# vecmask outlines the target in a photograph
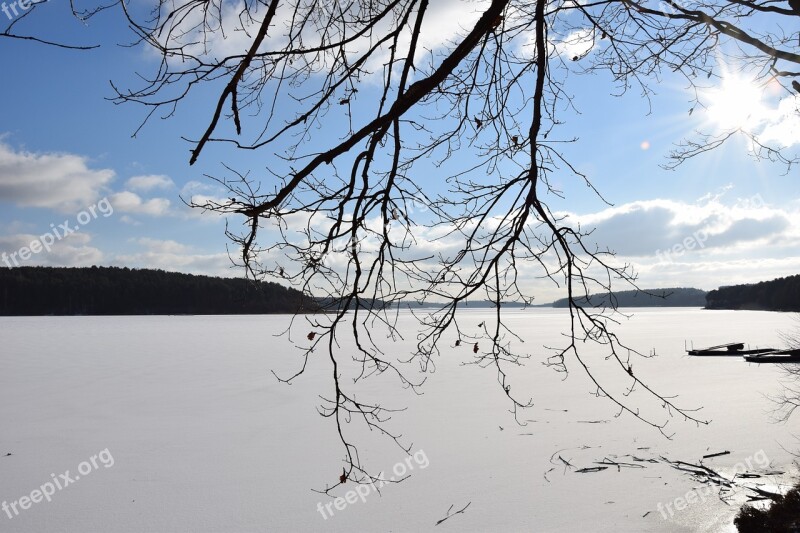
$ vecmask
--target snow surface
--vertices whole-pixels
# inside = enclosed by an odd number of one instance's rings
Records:
[[[712,494],[665,518],[658,508],[704,485],[661,462],[643,464],[644,468],[575,473],[607,457],[632,463],[632,457],[697,462],[703,455],[727,450],[731,453],[704,463],[731,476],[739,463],[782,470],[788,474],[755,481],[787,481],[795,471],[790,451],[799,449],[797,417],[782,425],[771,420],[769,395],[780,393],[781,370],[775,365],[759,366],[728,358],[690,358],[684,355],[684,339],[698,346],[736,340],[759,346],[780,345],[779,333],[798,327],[791,315],[765,312],[704,311],[696,309],[636,309],[619,327],[621,338],[646,354],[654,349],[659,357],[634,360],[634,371],[659,392],[676,396],[680,407],[702,407],[697,416],[714,421],[708,426],[672,419],[666,430],[675,434],[671,441],[627,414],[615,418],[617,410],[606,400],[591,396],[594,390],[574,360],[567,378],[540,364],[547,354],[541,346],[563,342],[564,310],[533,309],[508,312],[508,323],[527,342],[516,347],[532,355],[525,368],[509,369],[513,391],[536,402],[521,418],[533,421],[517,426],[492,369],[459,364],[471,358],[471,346],[445,346],[419,397],[386,375],[357,384],[358,397],[406,410],[394,415],[388,428],[402,433],[419,460],[409,460],[411,478],[367,495],[324,519],[317,507],[333,500],[312,491],[337,482],[343,455],[331,420],[318,415],[319,395],[330,395],[331,363],[322,352],[313,354],[307,372],[291,385],[279,384],[270,371],[286,376],[300,366],[299,349],[279,334],[290,323],[287,316],[107,317],[25,317],[0,319],[0,503],[17,501],[69,469],[74,477],[80,464],[107,449],[114,466],[99,465],[92,472],[12,518],[0,509],[0,532],[338,531],[727,531],[737,510]],[[405,456],[376,435],[357,431],[362,459],[376,472],[390,472]],[[389,346],[386,353],[398,359],[408,354],[415,339],[415,320],[406,312],[398,318],[405,340]],[[625,380],[611,373],[595,348],[587,347],[587,359],[598,374],[624,387]],[[462,330],[477,332],[477,324],[492,317],[490,310],[467,310],[459,320]],[[664,418],[656,403],[633,394],[645,413]],[[301,321],[293,336],[301,346],[308,327]],[[436,527],[435,522],[470,503],[469,508]],[[356,487],[348,483],[336,491],[341,497]]]

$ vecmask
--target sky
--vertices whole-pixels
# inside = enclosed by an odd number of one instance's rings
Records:
[[[215,93],[201,88],[167,120],[157,117],[138,129],[148,110],[139,105],[113,103],[113,87],[139,87],[137,72],[148,73],[158,66],[156,55],[140,46],[126,46],[134,40],[116,12],[104,13],[84,24],[69,15],[67,1],[49,0],[16,31],[71,43],[102,45],[87,51],[63,50],[28,41],[0,39],[0,254],[5,265],[122,266],[225,276],[242,276],[244,271],[231,265],[223,217],[188,208],[183,201],[225,194],[210,177],[225,174],[223,163],[272,185],[263,170],[265,154],[243,153],[227,146],[209,145],[197,165],[189,166],[189,138],[198,139],[210,119]],[[563,148],[575,166],[587,175],[609,203],[605,203],[580,181],[555,174],[553,180],[566,199],[549,198],[553,210],[585,229],[596,228],[590,239],[617,252],[618,262],[633,264],[641,288],[688,286],[709,290],[724,285],[759,281],[800,273],[800,186],[797,169],[753,158],[743,137],[672,170],[662,168],[671,149],[698,129],[711,132],[740,123],[796,155],[800,149],[800,121],[796,99],[768,85],[754,90],[731,65],[729,74],[707,92],[708,108],[695,107],[686,84],[666,73],[653,87],[656,93],[649,101],[633,91],[619,98],[606,75],[568,74],[576,108],[566,128],[580,140]],[[437,2],[432,22],[441,41],[425,43],[437,47],[469,22],[470,8],[458,0]],[[223,51],[242,48],[241,36],[232,31],[212,44]],[[537,295],[542,303],[563,296],[551,285],[543,285]],[[566,56],[581,52],[579,42],[558,49]],[[241,220],[228,220],[235,229]],[[436,190],[437,184],[418,184]]]

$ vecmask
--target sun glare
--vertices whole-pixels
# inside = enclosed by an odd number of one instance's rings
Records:
[[[723,78],[721,85],[705,92],[703,99],[707,107],[708,118],[721,129],[733,129],[737,128],[748,129],[756,125],[764,119],[767,111],[762,102],[763,89],[750,80],[732,75]]]

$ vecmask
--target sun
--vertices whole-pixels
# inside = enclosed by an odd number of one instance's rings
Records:
[[[719,128],[725,130],[738,129],[751,130],[766,118],[767,110],[763,103],[764,89],[752,80],[736,75],[729,74],[722,78],[721,85],[706,90],[702,96],[706,109],[708,119]]]

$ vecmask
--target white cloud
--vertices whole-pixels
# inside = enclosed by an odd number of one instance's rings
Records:
[[[194,9],[183,14],[174,31],[169,32],[170,46],[181,47],[183,51],[200,57],[211,57],[217,60],[230,56],[242,55],[249,49],[268,9],[261,5],[249,6],[248,12],[252,19],[242,15],[244,1],[223,2],[217,18],[214,10],[204,16],[202,9]],[[458,0],[437,0],[428,7],[422,32],[418,42],[417,58],[425,57],[428,51],[436,50],[471,28],[489,3],[485,0],[470,1]],[[292,23],[298,24],[298,19],[293,15],[294,4],[288,3],[279,6],[261,49],[283,49],[288,41],[288,31]],[[354,55],[365,52],[376,40],[374,36],[383,34],[387,28],[388,21],[394,18],[390,15],[372,31],[373,36],[366,36],[349,43],[347,47],[348,54]],[[320,39],[317,26],[305,20],[302,38],[308,49],[318,45]],[[366,64],[366,71],[381,72],[390,51],[386,45]],[[398,50],[407,49],[410,40],[411,28],[407,27],[398,39]],[[330,59],[324,54],[309,54],[309,58],[318,63]],[[346,16],[363,16],[360,7],[354,6]],[[327,28],[332,33],[336,28]],[[330,40],[338,37],[329,35]]]
[[[759,140],[763,143],[773,143],[782,148],[786,148],[800,143],[800,97],[794,96],[789,96],[781,100],[776,108],[770,111],[765,122],[765,125],[759,136]]]
[[[750,258],[729,259],[717,261],[659,263],[638,266],[642,287],[650,288],[671,287],[692,287],[709,290],[728,285],[754,283],[800,273],[800,257],[776,258],[748,257]]]
[[[736,199],[728,187],[720,193],[706,195],[696,203],[659,199],[633,202],[585,214],[556,213],[557,217],[568,215],[567,223],[593,233],[584,240],[590,250],[595,243],[600,249],[611,248],[618,256],[609,260],[612,265],[632,264],[639,277],[640,286],[644,288],[687,286],[710,289],[726,284],[758,281],[800,272],[800,203],[780,209],[770,206],[758,195]],[[427,258],[418,265],[430,273],[436,269],[438,257],[454,259],[463,248],[465,237],[449,224],[431,227],[420,226],[414,229],[413,248],[407,252],[394,248],[395,257],[400,259]],[[544,279],[545,273],[537,261],[517,261],[520,285],[540,302],[547,302],[564,295],[553,282]],[[298,213],[287,219],[287,238],[298,246],[306,241],[302,231],[310,223],[307,214]],[[348,244],[344,238],[325,259],[325,265],[344,273],[349,258]],[[292,274],[297,268],[280,251],[273,249],[259,256],[266,268],[273,268],[276,263]],[[390,221],[390,238],[396,245],[406,236],[400,221]],[[259,234],[261,244],[273,243],[280,238],[267,223]],[[375,255],[377,240],[373,235],[359,242],[361,252]],[[459,266],[459,275],[468,276],[475,270],[468,256]],[[323,219],[311,220],[311,228],[323,232],[330,224]],[[364,224],[373,231],[381,230],[381,218],[369,218]],[[557,270],[553,255],[543,259],[552,272]],[[488,221],[478,231],[485,234],[497,221]],[[535,234],[544,230],[531,220],[530,231]],[[406,287],[408,281],[400,274],[397,281],[400,286]],[[617,284],[619,291],[629,288]]]
[[[142,223],[135,219],[127,215],[123,215],[118,219],[122,222],[133,226],[138,226],[142,225]]]
[[[209,205],[229,205],[229,197],[223,196],[228,192],[222,187],[212,182],[210,183],[201,182],[192,180],[188,182],[181,188],[180,197],[186,202],[192,205],[202,206]],[[182,205],[180,213],[182,217],[208,222],[218,222],[220,218],[225,216],[224,214],[206,210],[200,207],[189,207]]]
[[[585,28],[571,31],[564,39],[557,40],[553,43],[556,52],[568,59],[573,60],[577,58],[582,58],[590,52],[594,46],[594,31],[590,28]]]
[[[691,204],[667,200],[656,200],[633,202],[585,215],[569,215],[573,225],[579,223],[584,230],[593,229],[591,241],[627,257],[654,257],[683,243],[685,239],[703,235],[702,246],[696,246],[697,254],[744,243],[752,248],[761,246],[778,237],[800,232],[797,222],[798,214],[772,208],[764,204],[760,197],[755,197],[725,204],[717,197],[705,203]]]
[[[149,238],[142,238],[131,241],[140,251],[116,255],[104,253],[99,249],[91,245],[92,237],[86,233],[73,233],[48,245],[49,250],[41,249],[24,260],[20,256],[20,250],[31,247],[32,242],[41,242],[39,235],[22,233],[13,235],[0,236],[0,267],[11,266],[41,266],[82,267],[103,264],[136,268],[148,268],[197,274],[231,277],[241,276],[243,272],[241,268],[231,268],[232,264],[226,252],[214,253],[199,253],[189,246],[170,240],[161,240]]]
[[[231,268],[232,264],[226,252],[208,254],[204,253],[197,253],[192,247],[170,240],[161,240],[149,238],[141,238],[135,241],[142,249],[138,252],[118,255],[114,258],[113,264],[135,268],[149,268],[188,273],[230,277],[240,276],[244,273],[241,268]]]
[[[117,211],[138,214],[143,214],[153,216],[163,216],[169,213],[170,201],[164,198],[155,198],[144,200],[138,194],[128,191],[123,191],[109,196],[109,200]]]
[[[126,187],[135,191],[147,192],[154,189],[168,189],[175,186],[174,182],[168,176],[162,175],[144,175],[130,178],[126,183]]]
[[[424,55],[426,51],[435,50],[452,41],[458,36],[466,34],[474,27],[483,11],[488,7],[489,3],[484,1],[476,2],[464,2],[460,0],[441,0],[431,3],[426,14],[419,43],[418,57]]]
[[[194,180],[190,180],[185,183],[180,192],[180,196],[191,196],[194,194],[216,192],[222,189],[220,187],[207,182],[203,182]]]
[[[199,206],[208,206],[212,208],[218,205],[223,205],[223,206],[231,204],[230,199],[216,196],[211,196],[203,194],[194,194],[187,200],[190,205]],[[196,213],[206,215],[207,211],[204,210],[204,207],[192,207],[191,209]]]
[[[761,281],[800,272],[800,208],[796,206],[779,210],[764,203],[760,196],[723,202],[720,195],[704,197],[704,202],[693,204],[660,199],[630,203],[584,215],[569,215],[572,224],[580,223],[583,230],[596,229],[588,239],[602,247],[607,246],[617,253],[617,264],[632,263],[638,274],[640,287],[647,288],[685,286],[712,289],[723,285]]]
[[[192,248],[172,240],[160,240],[145,237],[134,240],[136,243],[148,249],[150,252],[168,254],[188,254]]]
[[[114,178],[114,171],[107,169],[94,170],[89,168],[87,158],[71,154],[61,153],[35,153],[16,150],[0,140],[0,201],[11,203],[21,207],[51,208],[62,212],[75,212],[93,203],[101,196],[109,182]]]
[[[0,266],[65,266],[72,267],[89,266],[101,263],[104,259],[104,254],[98,248],[90,246],[91,238],[87,233],[73,233],[48,245],[49,251],[41,247],[40,236],[31,234],[19,234],[0,237]],[[31,249],[31,244],[40,242],[38,253],[26,254],[30,256],[25,260],[20,257],[20,251],[24,249]]]

